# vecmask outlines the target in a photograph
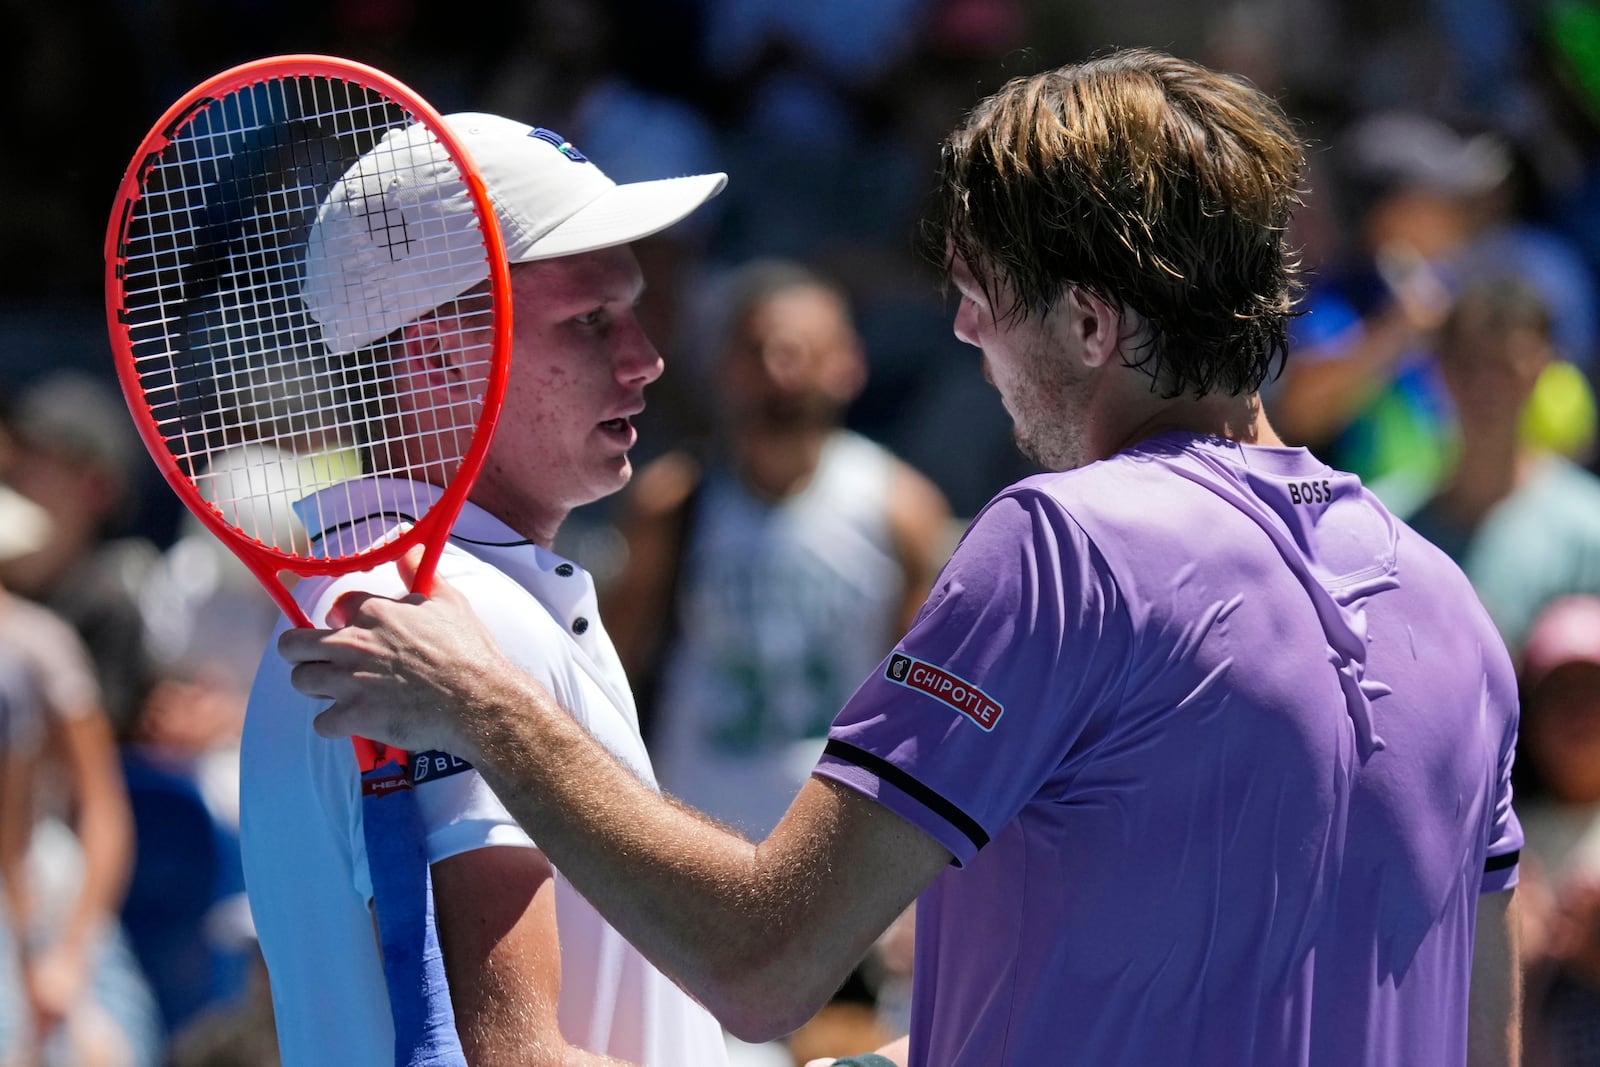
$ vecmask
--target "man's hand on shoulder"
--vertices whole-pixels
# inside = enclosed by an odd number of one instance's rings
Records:
[[[495,683],[523,677],[502,654],[463,596],[439,578],[429,598],[413,595],[397,600],[360,592],[343,595],[329,613],[330,630],[289,629],[279,637],[278,651],[291,666],[291,683],[303,694],[331,702],[314,723],[323,737],[360,736],[410,750],[441,749],[475,762],[481,733],[475,728]],[[420,547],[398,561],[401,577],[409,584],[420,562]]]

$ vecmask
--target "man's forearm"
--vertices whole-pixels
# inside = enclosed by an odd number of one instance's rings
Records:
[[[839,951],[831,964],[819,957],[808,903],[816,899],[825,872],[785,867],[781,840],[759,847],[655,793],[607,753],[545,692],[518,673],[505,672],[460,723],[475,764],[514,817],[527,827],[551,860],[630,942],[707,1006],[734,1032],[762,1038],[786,1031],[804,1021],[842,979],[860,952]]]
[[[831,995],[880,934],[950,862],[951,852],[915,823],[842,784],[810,778],[772,835],[758,846],[657,794],[612,757],[538,684],[501,653],[459,592],[439,580],[428,598],[393,599],[348,593],[329,614],[341,627],[330,631],[286,631],[278,638],[297,690],[330,702],[314,722],[326,737],[364,736],[403,748],[441,748],[471,761],[555,865],[625,937],[743,1038],[767,1038],[799,1026]],[[421,557],[416,550],[401,560],[402,577]]]
[[[1519,916],[1514,889],[1480,897],[1471,980],[1469,1023],[1469,1067],[1514,1067],[1521,1062],[1521,1015],[1522,987]]]
[[[84,856],[84,874],[77,899],[62,932],[62,940],[76,951],[83,951],[102,933],[101,925],[119,913],[131,874],[133,830],[132,814],[110,730],[104,719],[96,713],[68,724],[64,732],[78,812],[74,828]]]

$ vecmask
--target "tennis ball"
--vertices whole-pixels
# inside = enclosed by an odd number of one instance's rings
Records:
[[[1524,440],[1568,457],[1583,458],[1594,444],[1597,424],[1596,400],[1589,382],[1581,370],[1570,362],[1553,361],[1542,371],[1522,412],[1521,431]]]

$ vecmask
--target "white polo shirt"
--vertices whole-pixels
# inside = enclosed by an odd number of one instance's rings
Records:
[[[323,703],[303,697],[289,685],[287,666],[269,645],[251,693],[242,742],[241,833],[245,873],[255,923],[270,976],[282,1057],[285,1067],[333,1063],[387,1067],[392,1063],[392,1023],[367,901],[370,897],[356,765],[349,742],[323,740],[310,727]],[[610,640],[600,624],[592,579],[582,568],[525,540],[507,526],[469,502],[456,524],[437,573],[468,598],[507,656],[544,685],[608,750],[646,782],[655,785],[628,685]],[[565,1039],[586,1049],[652,1067],[726,1062],[721,1030],[709,1014],[646,961],[557,872],[556,897],[562,973],[559,1019]],[[414,754],[415,793],[426,827],[430,863],[484,846],[535,847],[474,770],[444,753]],[[396,501],[433,502],[437,488],[387,479],[370,479],[329,489],[296,507],[310,532],[348,533],[370,523],[390,529],[421,513]],[[397,597],[405,591],[392,564],[362,574],[303,580],[295,596],[317,625],[340,595],[356,588]]]

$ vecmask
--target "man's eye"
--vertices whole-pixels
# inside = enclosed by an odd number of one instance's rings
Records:
[[[604,315],[603,309],[595,309],[575,317],[574,321],[583,326],[593,326],[598,325],[603,321]]]

